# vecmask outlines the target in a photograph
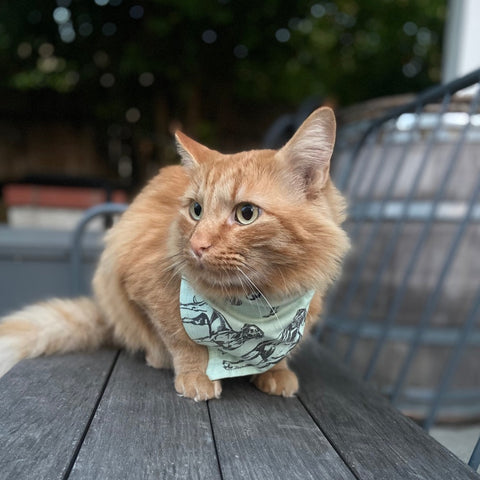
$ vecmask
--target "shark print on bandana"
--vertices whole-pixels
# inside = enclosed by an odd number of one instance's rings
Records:
[[[308,308],[314,292],[311,291],[302,296],[272,304],[261,295],[255,293],[240,297],[208,301],[196,292],[186,280],[182,279],[180,294],[180,311],[184,328],[191,339],[197,343],[207,347],[209,354],[207,374],[211,380],[262,373],[286,357],[302,338]]]

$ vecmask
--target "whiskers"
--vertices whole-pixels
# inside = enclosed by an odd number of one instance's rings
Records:
[[[176,253],[168,257],[166,257],[162,263],[162,274],[165,274],[167,280],[165,286],[166,287],[176,278],[181,277],[185,266],[187,262],[184,256],[180,253]]]
[[[165,286],[168,286],[171,282],[184,276],[188,276],[189,281],[195,286],[201,286],[210,290],[220,297],[227,297],[231,296],[232,286],[238,289],[238,285],[232,285],[232,267],[228,262],[224,265],[218,264],[214,266],[210,265],[193,265],[189,258],[182,252],[180,251],[165,258],[162,263],[161,272],[164,278]],[[244,282],[242,279],[242,288],[244,289]]]
[[[253,280],[239,267],[237,265],[237,271],[242,275],[238,277],[246,296],[252,293],[258,294],[262,300],[267,306],[269,308],[272,315],[277,322],[280,322],[275,309],[263,293],[257,286]]]
[[[258,317],[267,320],[280,322],[275,308],[263,292],[255,279],[259,278],[259,272],[238,255],[231,255],[217,261],[215,265],[211,265],[207,268],[198,266],[197,269],[181,251],[163,259],[162,272],[166,286],[185,275],[194,288],[201,287],[206,294],[222,298],[231,298],[243,292],[244,296],[251,299],[258,298],[258,303],[252,302],[258,310]],[[286,283],[283,274],[280,278]],[[266,307],[262,309],[262,303]]]

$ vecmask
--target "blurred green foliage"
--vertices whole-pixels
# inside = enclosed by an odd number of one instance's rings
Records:
[[[313,95],[327,97],[342,105],[384,95],[416,91],[439,81],[442,38],[446,8],[446,0],[295,0],[264,0],[260,2],[244,0],[155,0],[149,1],[103,0],[3,0],[0,4],[0,86],[23,91],[46,89],[77,95],[93,116],[108,121],[117,121],[130,111],[130,122],[137,122],[148,130],[157,122],[157,130],[165,129],[163,117],[179,118],[183,122],[192,124],[204,118],[204,135],[218,127],[229,110],[242,110],[242,106],[280,105],[291,109],[306,97]]]

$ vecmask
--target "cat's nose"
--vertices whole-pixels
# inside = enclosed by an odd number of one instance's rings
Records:
[[[200,259],[204,254],[210,247],[203,247],[193,248],[192,246],[192,250],[196,257]]]
[[[200,259],[211,247],[211,243],[206,238],[198,237],[195,236],[191,238],[190,242],[190,246],[192,251],[196,257]]]

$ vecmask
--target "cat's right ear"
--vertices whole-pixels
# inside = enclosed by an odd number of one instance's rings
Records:
[[[211,152],[208,148],[192,139],[180,131],[176,131],[175,134],[177,151],[181,158],[181,162],[183,166],[189,169],[195,168],[201,163],[202,159]]]

